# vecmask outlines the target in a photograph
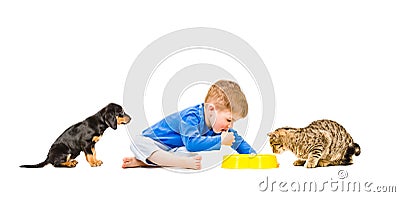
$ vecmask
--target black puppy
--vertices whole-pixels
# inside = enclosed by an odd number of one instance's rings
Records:
[[[70,127],[62,133],[52,145],[48,153],[46,160],[36,165],[22,165],[19,167],[28,168],[41,168],[48,164],[51,164],[55,167],[75,167],[78,162],[74,159],[79,155],[82,150],[85,153],[86,159],[92,167],[100,166],[103,162],[96,159],[95,143],[99,141],[105,130],[110,126],[113,130],[117,129],[117,125],[130,123],[131,117],[125,113],[121,106],[113,103],[112,102],[95,114],[80,122]]]

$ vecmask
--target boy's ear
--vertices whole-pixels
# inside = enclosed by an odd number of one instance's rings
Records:
[[[211,111],[215,110],[215,105],[213,104],[208,104],[207,106],[207,110]]]
[[[209,104],[208,107],[208,111],[209,115],[214,116],[215,116],[217,112],[216,108],[214,104]]]
[[[214,104],[207,104],[206,109],[209,114],[214,114],[216,110],[216,108]]]

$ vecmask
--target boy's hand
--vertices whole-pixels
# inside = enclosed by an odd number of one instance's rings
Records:
[[[221,135],[221,145],[232,146],[233,142],[235,142],[235,137],[233,133],[234,132],[222,132]]]

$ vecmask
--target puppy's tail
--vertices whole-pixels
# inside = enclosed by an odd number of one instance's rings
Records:
[[[48,164],[50,163],[47,161],[47,158],[46,160],[38,164],[32,165],[22,165],[18,167],[25,168],[41,168],[47,165]]]

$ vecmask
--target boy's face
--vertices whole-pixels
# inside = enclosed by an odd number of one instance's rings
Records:
[[[232,114],[230,110],[224,110],[220,111],[216,111],[216,118],[212,118],[212,120],[210,121],[212,124],[213,131],[216,133],[219,133],[230,130],[228,129],[231,128],[232,128],[234,123],[239,117],[236,116]]]

